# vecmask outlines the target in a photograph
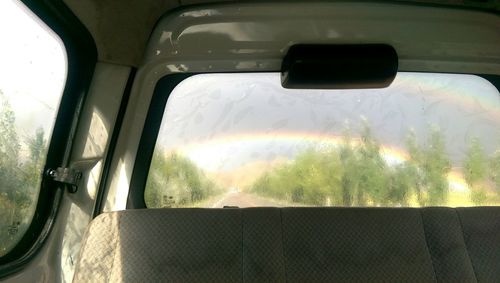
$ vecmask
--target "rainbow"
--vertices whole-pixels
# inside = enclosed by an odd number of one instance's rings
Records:
[[[390,88],[394,91],[399,88],[405,93],[423,93],[427,96],[434,97],[439,96],[445,98],[447,103],[454,103],[472,111],[488,112],[494,119],[493,121],[500,121],[500,93],[498,89],[487,80],[476,75],[460,74],[434,74],[430,75],[425,73],[403,72],[398,74]],[[466,82],[467,87],[464,87],[464,84],[457,84],[457,82]]]
[[[176,152],[189,158],[199,166],[208,171],[215,171],[220,170],[220,165],[226,162],[228,156],[232,156],[239,150],[244,152],[251,148],[266,146],[272,146],[276,144],[291,146],[296,146],[304,149],[310,146],[320,147],[323,146],[337,146],[345,144],[345,140],[342,136],[338,136],[307,132],[275,132],[271,133],[249,133],[234,135],[223,136],[203,141],[187,144],[173,149],[172,152]],[[408,160],[409,156],[406,151],[394,146],[388,145],[381,145],[380,149],[383,157],[389,164],[397,164]],[[458,170],[452,170],[448,175],[448,180],[450,189],[463,192],[468,191],[468,187],[464,179]],[[356,145],[360,143],[360,139],[354,137],[350,139],[352,145]],[[240,164],[241,167],[246,164]]]
[[[382,92],[417,94],[425,94],[421,96],[430,97],[428,108],[443,99],[448,103],[456,104],[464,110],[474,113],[479,112],[495,123],[500,122],[500,95],[499,90],[485,79],[474,75],[458,74],[433,74],[405,72],[398,74],[394,82],[388,89],[376,90],[357,90],[361,93]],[[299,147],[304,148],[311,146],[317,147],[326,146],[337,146],[345,143],[344,137],[340,136],[308,132],[282,131],[278,132],[260,132],[228,135],[224,135],[213,138],[181,145],[172,149],[186,156],[203,168],[208,171],[222,170],[225,161],[230,161],[230,157],[238,153],[247,152],[252,149],[258,154],[258,148],[273,146]],[[409,158],[407,152],[396,146],[388,145],[381,145],[381,152],[385,160],[391,164],[402,163]],[[453,168],[448,177],[450,189],[462,192],[470,190],[458,168]],[[359,138],[353,138],[350,142],[354,145],[359,144]],[[260,76],[280,76],[275,73],[266,74],[261,72]],[[224,79],[234,78],[235,75],[219,74],[216,76],[228,76]]]

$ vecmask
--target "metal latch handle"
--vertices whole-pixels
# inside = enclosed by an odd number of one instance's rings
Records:
[[[79,182],[82,177],[82,172],[69,168],[58,167],[57,169],[50,169],[47,171],[47,175],[55,181],[61,183],[65,184],[70,185],[70,192],[73,193],[77,191],[78,186]]]

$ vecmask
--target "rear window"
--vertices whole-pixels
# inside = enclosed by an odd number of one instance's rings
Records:
[[[488,80],[472,75],[423,73],[399,73],[390,87],[383,89],[345,90],[294,90],[281,88],[279,73],[242,73],[238,74],[203,74],[190,77],[179,84],[169,96],[151,163],[144,196],[148,207],[207,207],[212,208],[228,206],[247,207],[264,206],[385,206],[395,207],[500,205],[500,96],[498,91]]]

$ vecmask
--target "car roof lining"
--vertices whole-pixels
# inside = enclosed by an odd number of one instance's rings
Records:
[[[208,4],[224,2],[243,2],[241,1],[185,0],[148,0],[136,1],[132,0],[114,1],[88,0],[63,0],[88,29],[94,38],[99,53],[99,61],[124,65],[137,66],[141,65],[149,37],[157,21],[165,14],[177,8],[197,4]],[[423,5],[434,5],[438,6],[468,8],[486,10],[496,13],[500,12],[500,5],[493,0],[477,2],[457,0],[440,1],[434,0],[399,0],[397,1],[382,1],[390,3],[399,3]]]

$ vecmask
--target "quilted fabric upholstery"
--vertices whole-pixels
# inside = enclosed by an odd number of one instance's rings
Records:
[[[88,233],[88,238],[84,244],[83,254],[74,281],[79,282],[236,282],[241,280],[242,252],[241,211],[237,210],[217,210],[210,213],[202,209],[174,209],[166,211],[151,209],[110,213],[96,218]],[[94,244],[109,241],[109,249]],[[96,276],[95,269],[106,271],[103,275]],[[103,254],[106,260],[102,263]],[[96,239],[103,236],[103,240]],[[108,251],[114,249],[112,253]]]
[[[259,209],[251,209],[243,210],[243,267],[243,282],[285,282],[285,270],[283,253],[280,210],[276,208],[261,208]]]
[[[392,209],[334,208],[291,208],[283,210],[284,243],[288,282],[431,282],[435,281],[431,259],[428,252],[419,211],[415,209],[396,210]]]
[[[423,219],[425,233],[437,279],[440,282],[448,282],[452,283],[467,282],[476,282],[473,268],[467,252],[458,216],[455,209],[447,208],[426,208],[421,210]]]
[[[448,208],[402,209],[376,208],[281,208],[213,209],[156,209],[123,211],[104,214],[93,220],[85,235],[73,282],[500,282],[500,207],[490,208],[470,208],[452,209]]]
[[[102,215],[93,220],[91,225],[88,228],[82,242],[82,249],[80,253],[84,252],[80,259],[75,271],[74,281],[81,282],[110,282],[110,276],[119,238],[117,226],[118,218],[118,213]]]
[[[468,253],[478,282],[500,282],[500,208],[496,207],[478,207],[474,208],[465,208],[457,209],[462,225],[464,238]]]

